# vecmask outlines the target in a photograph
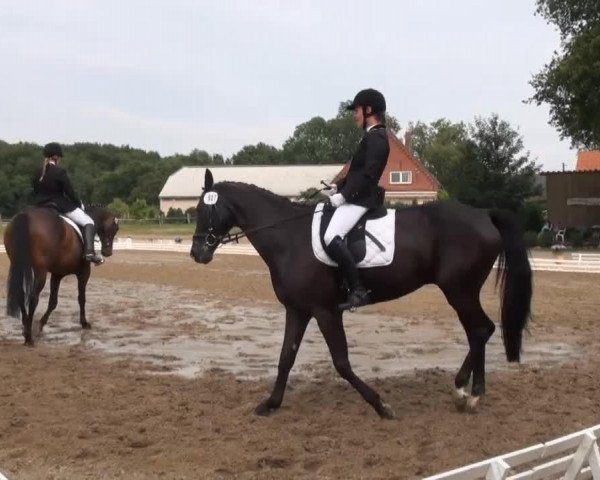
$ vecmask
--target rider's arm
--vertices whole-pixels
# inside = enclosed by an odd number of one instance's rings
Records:
[[[381,174],[386,165],[389,154],[389,145],[387,135],[383,136],[377,133],[373,132],[373,134],[367,136],[365,170],[365,174],[370,184],[377,185],[380,179]]]
[[[75,191],[65,170],[62,170],[61,179],[64,195],[72,201],[77,205],[81,205],[81,201]]]
[[[339,187],[340,185],[345,179],[348,173],[351,160],[347,161],[349,162],[346,162],[340,171],[333,179],[330,183],[334,184]]]
[[[350,202],[364,192],[369,190],[369,188],[378,184],[381,173],[385,167],[389,153],[389,145],[387,136],[382,136],[374,132],[367,135],[364,140],[365,144],[365,158],[364,167],[358,172],[354,172],[348,178],[341,191],[345,199]]]

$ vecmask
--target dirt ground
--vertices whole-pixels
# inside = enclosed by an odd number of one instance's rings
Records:
[[[255,417],[251,410],[267,396],[274,377],[283,330],[283,309],[274,299],[267,270],[258,257],[220,255],[208,266],[195,265],[185,254],[118,252],[104,266],[94,269],[88,291],[88,318],[94,329],[83,332],[79,327],[74,278],[64,282],[56,311],[34,349],[22,346],[19,323],[2,315],[0,323],[0,471],[12,479],[98,479],[103,478],[160,479],[342,479],[405,479],[418,478],[533,444],[599,423],[600,399],[600,332],[598,274],[535,273],[534,318],[525,339],[523,364],[509,366],[505,361],[498,332],[488,347],[488,392],[477,415],[456,412],[451,400],[452,379],[466,351],[466,340],[456,317],[437,288],[425,288],[405,298],[364,309],[346,318],[352,366],[395,408],[397,419],[381,420],[350,386],[339,380],[315,325],[310,326],[299,354],[281,410],[269,418]],[[482,296],[487,312],[496,319],[499,299],[489,281]],[[4,253],[0,257],[0,282],[4,283],[9,263]],[[4,291],[0,292],[0,309],[4,312]],[[40,304],[40,316],[47,300],[47,291]]]

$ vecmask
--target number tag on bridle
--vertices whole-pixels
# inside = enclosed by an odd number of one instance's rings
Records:
[[[205,194],[203,201],[205,205],[214,205],[217,203],[218,197],[218,193],[214,191],[210,191]]]

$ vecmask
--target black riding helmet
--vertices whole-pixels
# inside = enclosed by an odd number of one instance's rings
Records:
[[[364,89],[357,93],[352,103],[347,106],[347,110],[353,110],[358,107],[362,107],[364,119],[363,128],[366,128],[366,118],[375,114],[384,114],[386,110],[386,102],[382,93],[374,89]],[[371,107],[372,113],[367,115],[366,109],[367,107]]]
[[[50,158],[54,156],[63,157],[63,154],[61,146],[57,143],[56,142],[53,142],[46,144],[43,149],[43,154],[45,158]]]

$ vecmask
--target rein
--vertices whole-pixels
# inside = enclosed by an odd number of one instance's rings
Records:
[[[234,242],[238,242],[240,238],[244,238],[249,234],[266,229],[275,227],[283,223],[297,219],[302,218],[313,215],[314,211],[310,211],[297,215],[273,222],[272,223],[246,230],[248,231],[233,234],[229,233],[221,237],[220,244],[224,245],[228,243]]]
[[[239,239],[246,237],[250,234],[259,231],[278,226],[286,222],[313,215],[314,210],[293,216],[264,225],[253,228],[246,231],[233,234],[229,233],[229,232],[220,236],[213,233],[212,219],[215,208],[215,205],[213,204],[209,214],[209,228],[204,241],[205,245],[211,248],[221,245],[225,245],[232,242],[239,243]],[[319,193],[323,191],[332,189],[332,186],[321,180],[321,183],[324,187],[316,191],[307,198],[311,199]],[[196,234],[192,237],[194,241],[200,240],[201,234]],[[330,204],[326,203],[324,209]]]
[[[255,232],[275,227],[287,222],[298,219],[314,215],[314,210],[310,210],[310,211],[272,222],[268,224],[249,229],[245,231],[233,234],[229,233],[219,236],[212,233],[213,227],[209,226],[205,240],[205,244],[209,247],[214,247],[220,245],[225,245],[234,242],[238,243],[240,239],[246,237]],[[193,240],[199,240],[200,235],[194,235]]]

